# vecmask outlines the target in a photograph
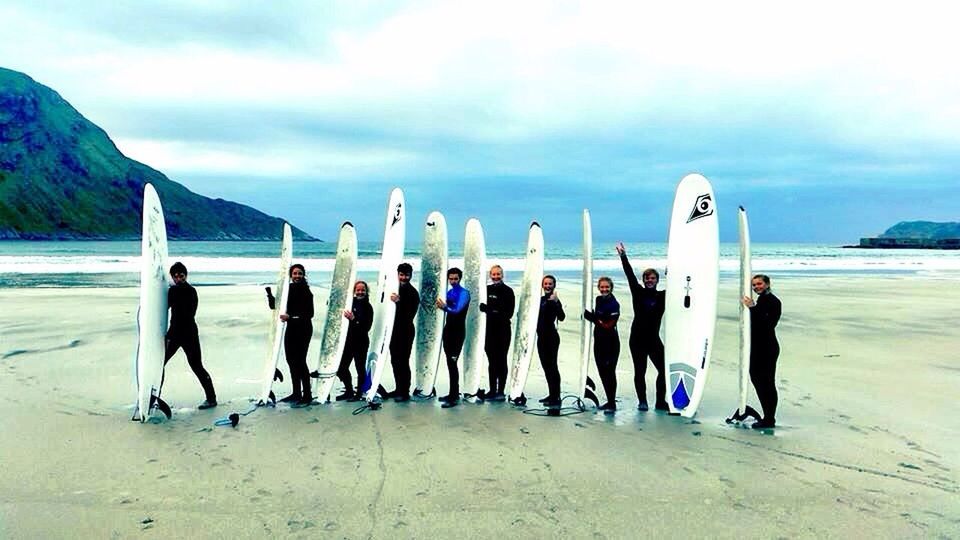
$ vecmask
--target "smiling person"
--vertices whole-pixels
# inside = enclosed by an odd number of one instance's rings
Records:
[[[767,275],[757,274],[752,279],[751,283],[753,290],[757,295],[756,302],[747,295],[742,300],[743,304],[750,309],[751,331],[750,376],[763,412],[763,418],[751,426],[755,429],[775,428],[775,415],[778,403],[778,397],[775,378],[776,366],[780,351],[775,329],[780,319],[782,310],[781,301],[770,291],[770,279]]]
[[[614,284],[610,277],[599,277],[598,282],[598,290],[600,294],[595,301],[595,310],[584,310],[584,318],[594,324],[594,355],[599,375],[607,397],[607,402],[598,409],[610,413],[616,412],[616,394],[617,388],[616,369],[620,350],[619,335],[616,325],[620,315],[620,307],[619,303],[612,293]]]
[[[619,242],[616,247],[631,293],[634,317],[630,332],[629,345],[634,366],[634,380],[638,401],[638,410],[648,411],[645,378],[648,355],[657,372],[655,387],[656,396],[655,409],[665,411],[669,409],[666,399],[666,387],[664,365],[664,347],[659,334],[661,323],[665,308],[665,291],[658,291],[659,273],[654,268],[647,268],[642,272],[643,284],[640,284],[630,263],[623,243]]]
[[[188,364],[199,381],[205,393],[205,401],[199,405],[197,409],[207,409],[217,406],[217,400],[211,377],[202,364],[202,358],[197,325],[195,319],[198,306],[198,296],[195,288],[187,282],[188,270],[182,262],[175,262],[169,270],[173,283],[168,290],[168,304],[170,311],[170,322],[165,341],[165,363],[171,359],[178,349],[182,348],[187,358]]]
[[[447,274],[449,287],[444,298],[438,298],[435,305],[447,313],[442,336],[443,349],[446,356],[450,385],[449,395],[438,398],[444,408],[456,407],[460,402],[459,387],[459,372],[457,364],[465,339],[465,322],[470,300],[470,293],[460,285],[463,271],[455,267],[449,269]]]
[[[419,309],[420,297],[415,287],[410,283],[413,272],[412,266],[405,262],[398,265],[397,272],[399,285],[398,292],[392,293],[390,298],[396,305],[396,311],[389,350],[396,386],[395,390],[390,395],[398,402],[408,401],[410,396],[411,373],[410,362],[410,357],[415,336],[414,320]]]
[[[511,320],[515,307],[515,296],[513,290],[503,282],[503,268],[499,265],[493,265],[489,272],[490,282],[487,286],[487,302],[479,304],[479,310],[486,315],[487,319],[485,342],[485,349],[488,359],[488,373],[490,381],[489,391],[484,399],[491,401],[503,401],[505,397],[504,392],[508,370],[508,363],[507,358],[511,337]]]
[[[540,307],[537,328],[537,349],[548,386],[548,395],[539,401],[549,407],[559,406],[561,402],[560,390],[561,380],[558,365],[558,355],[560,339],[557,329],[557,322],[565,320],[565,314],[561,303],[556,293],[556,278],[551,275],[545,275],[542,280],[542,290],[543,294],[540,300]]]
[[[289,366],[293,392],[280,401],[292,403],[292,407],[305,407],[312,403],[311,385],[306,357],[313,332],[312,319],[314,315],[313,296],[306,279],[304,265],[295,264],[290,267],[291,282],[289,288],[286,312],[279,315],[280,320],[286,323],[284,346],[285,355]]]
[[[349,322],[345,345],[337,375],[345,387],[344,393],[336,397],[336,401],[358,401],[360,397],[360,389],[363,385],[365,377],[365,362],[369,347],[369,332],[372,326],[373,318],[373,309],[368,296],[368,284],[364,281],[357,281],[354,286],[354,296],[352,310],[344,310],[344,316]],[[352,384],[352,379],[349,369],[352,360],[357,372],[357,386],[355,390]]]

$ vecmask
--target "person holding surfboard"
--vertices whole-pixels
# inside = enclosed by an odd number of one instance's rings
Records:
[[[389,394],[397,402],[402,402],[410,400],[411,369],[410,364],[410,356],[415,336],[414,320],[419,309],[420,297],[415,287],[410,283],[413,272],[412,265],[405,262],[398,264],[397,271],[399,285],[397,292],[391,293],[390,299],[396,304],[396,311],[389,350],[396,386],[395,390]]]
[[[483,399],[491,401],[502,401],[506,399],[504,393],[508,371],[508,361],[507,357],[510,345],[511,335],[511,321],[515,308],[515,296],[512,288],[503,282],[503,268],[499,265],[493,265],[489,271],[490,282],[487,286],[487,303],[479,303],[479,310],[487,315],[485,345],[484,349],[487,354],[488,362],[488,372],[490,383],[490,391]]]
[[[611,413],[616,411],[616,393],[617,387],[616,370],[620,349],[619,335],[616,325],[620,315],[620,304],[612,293],[614,284],[611,278],[605,276],[598,279],[598,290],[600,294],[595,301],[595,310],[584,310],[584,318],[594,324],[594,354],[597,367],[608,401],[598,409]]]
[[[446,357],[450,383],[449,395],[438,398],[442,403],[442,408],[448,408],[457,406],[460,400],[459,389],[459,372],[457,364],[465,339],[466,316],[470,301],[470,293],[460,285],[463,273],[459,268],[453,267],[448,270],[447,275],[449,288],[445,298],[437,298],[436,306],[446,312],[447,316],[442,337],[443,347]]]
[[[763,412],[763,418],[752,425],[753,429],[766,429],[775,427],[775,416],[778,400],[775,377],[776,367],[780,349],[775,330],[781,316],[782,308],[781,301],[770,291],[770,277],[763,274],[757,274],[752,279],[751,285],[757,296],[756,301],[746,295],[741,301],[750,309],[751,335],[750,376]]]
[[[284,351],[290,370],[290,376],[293,388],[291,394],[279,401],[292,403],[292,407],[306,407],[312,403],[311,385],[307,363],[307,353],[313,332],[312,319],[314,315],[313,296],[306,279],[304,265],[297,263],[290,267],[290,282],[286,312],[279,315],[280,320],[286,324]]]
[[[169,272],[174,284],[169,287],[167,296],[170,313],[170,322],[165,339],[165,349],[164,366],[181,347],[187,358],[188,364],[201,384],[205,393],[205,401],[197,407],[202,410],[217,406],[216,394],[210,375],[203,367],[201,350],[195,317],[198,306],[198,296],[195,288],[187,282],[188,272],[186,266],[178,261],[172,265]]]
[[[540,306],[537,327],[537,350],[548,386],[548,396],[540,400],[545,406],[553,407],[561,405],[561,380],[558,365],[558,355],[560,339],[557,329],[557,322],[566,319],[562,304],[556,294],[556,278],[551,275],[545,275],[541,282],[543,295],[540,300]]]
[[[638,399],[638,410],[647,411],[649,407],[646,398],[645,376],[648,355],[657,372],[655,387],[656,396],[655,409],[666,411],[670,408],[666,401],[666,380],[664,366],[664,346],[659,335],[661,323],[665,308],[665,291],[658,291],[659,273],[653,268],[646,268],[642,274],[643,284],[639,282],[629,261],[623,242],[618,242],[616,249],[630,288],[634,313],[634,317],[631,327],[629,345],[634,366],[634,381]]]
[[[354,285],[354,296],[351,310],[345,310],[343,316],[350,321],[348,328],[344,349],[337,375],[345,387],[344,393],[336,397],[336,401],[356,401],[360,399],[359,391],[363,385],[365,374],[365,363],[369,347],[369,332],[372,326],[374,313],[368,297],[368,284],[364,281],[357,281]],[[357,383],[356,392],[352,384],[352,379],[349,369],[352,359],[357,373]]]

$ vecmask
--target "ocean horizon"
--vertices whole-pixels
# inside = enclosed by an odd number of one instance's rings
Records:
[[[140,241],[0,241],[0,287],[117,287],[136,286],[139,280]],[[753,271],[788,276],[792,275],[921,274],[931,275],[960,273],[960,252],[928,250],[879,250],[848,248],[834,245],[790,243],[752,245]],[[190,270],[191,282],[200,285],[266,284],[276,278],[279,241],[170,241],[169,261],[183,261]],[[297,242],[294,246],[294,261],[304,264],[312,281],[323,285],[334,267],[335,242]],[[545,271],[561,277],[579,278],[582,268],[582,246],[578,243],[548,242],[545,249]],[[487,263],[503,265],[508,283],[519,282],[523,268],[524,244],[500,245],[494,243],[487,246]],[[663,272],[666,262],[666,243],[627,243],[626,247],[632,264],[637,270],[651,266]],[[614,242],[593,244],[594,276],[606,273],[617,279],[623,275],[614,247]],[[373,276],[379,264],[379,242],[359,242],[358,272],[361,278]],[[720,247],[721,278],[734,277],[739,267],[739,246],[734,243],[722,243]],[[419,272],[420,242],[408,245],[405,257]],[[450,266],[462,265],[462,243],[450,243]]]

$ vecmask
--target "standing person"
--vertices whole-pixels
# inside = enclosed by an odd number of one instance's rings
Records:
[[[360,397],[360,389],[363,385],[365,377],[365,363],[369,347],[369,332],[372,326],[373,318],[373,309],[368,296],[368,284],[363,281],[357,281],[354,286],[354,298],[351,310],[345,310],[343,315],[349,322],[345,345],[337,375],[345,387],[344,393],[336,397],[336,401],[358,401]],[[352,384],[352,378],[349,370],[352,359],[357,373],[357,385],[355,390]]]
[[[620,305],[612,293],[614,284],[610,277],[599,277],[598,282],[598,290],[601,295],[596,298],[594,311],[584,310],[584,318],[594,324],[594,354],[599,375],[607,397],[607,402],[598,409],[608,412],[616,412],[616,392],[617,388],[616,367],[620,350],[619,336],[616,325],[620,315]]]
[[[753,429],[775,428],[775,416],[778,400],[775,377],[776,367],[780,349],[775,330],[781,316],[782,307],[781,302],[770,290],[770,279],[767,275],[757,274],[752,279],[752,287],[757,296],[756,302],[748,296],[743,297],[742,303],[750,309],[751,331],[750,376],[763,412],[763,418],[752,425]]]
[[[443,331],[442,340],[448,368],[450,383],[450,390],[447,396],[439,398],[444,409],[459,405],[459,373],[457,364],[465,339],[465,326],[467,311],[470,301],[469,292],[461,286],[462,272],[459,268],[454,267],[449,269],[447,274],[449,287],[445,299],[439,297],[436,301],[436,306],[446,312],[447,316]]]
[[[290,282],[286,311],[279,316],[280,320],[286,323],[284,346],[285,355],[290,369],[290,376],[293,389],[292,394],[279,401],[290,402],[295,407],[306,407],[312,403],[311,383],[307,366],[307,353],[313,332],[312,319],[314,315],[313,295],[306,280],[304,265],[295,264],[290,267]]]
[[[646,397],[645,375],[648,355],[657,372],[655,387],[656,397],[655,406],[656,410],[670,410],[666,401],[666,386],[664,364],[664,347],[659,335],[661,323],[665,308],[665,291],[658,291],[659,273],[653,268],[646,268],[642,274],[643,282],[641,286],[628,259],[623,243],[619,242],[616,247],[631,293],[634,316],[630,332],[629,345],[634,366],[634,381],[639,403],[637,408],[643,412],[649,409]]]
[[[165,338],[165,365],[181,347],[187,358],[188,364],[199,381],[205,393],[205,400],[197,408],[202,410],[217,406],[217,400],[211,377],[202,364],[202,357],[197,325],[195,319],[198,306],[198,296],[195,288],[187,282],[188,270],[182,262],[175,262],[169,270],[173,283],[168,290],[168,304],[170,311],[170,323]]]
[[[487,320],[485,342],[485,350],[488,360],[488,373],[490,381],[489,391],[484,399],[494,401],[502,401],[506,399],[504,393],[508,371],[508,362],[507,358],[511,337],[511,320],[515,307],[515,296],[513,290],[503,282],[503,268],[499,265],[495,265],[490,268],[489,274],[491,283],[487,285],[487,302],[478,304],[480,311],[486,314]]]
[[[410,264],[405,262],[398,265],[397,269],[399,286],[398,292],[392,293],[390,298],[396,305],[396,311],[389,350],[396,386],[395,390],[389,394],[398,402],[408,401],[410,396],[411,373],[410,362],[410,357],[415,336],[414,320],[418,312],[420,300],[419,293],[410,282],[412,277],[413,270]]]
[[[556,294],[556,278],[551,275],[545,275],[542,280],[542,287],[543,295],[540,300],[540,308],[537,326],[537,348],[541,363],[549,389],[548,396],[539,401],[547,406],[557,406],[561,404],[560,389],[561,380],[558,365],[558,354],[560,339],[556,326],[558,321],[562,321],[566,318],[562,305]]]

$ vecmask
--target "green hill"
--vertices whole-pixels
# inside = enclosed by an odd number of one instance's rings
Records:
[[[221,199],[211,199],[194,193],[155,170],[123,155],[102,129],[90,122],[53,90],[36,82],[22,73],[0,68],[0,239],[131,239],[140,237],[143,187],[148,181],[154,185],[162,201],[170,239],[199,240],[240,239],[276,239],[280,237],[283,221],[247,206]],[[294,229],[294,238],[313,239],[301,230]]]
[[[952,222],[911,221],[898,223],[883,233],[880,238],[901,238],[930,239],[935,240],[951,238],[960,238],[960,223]]]

